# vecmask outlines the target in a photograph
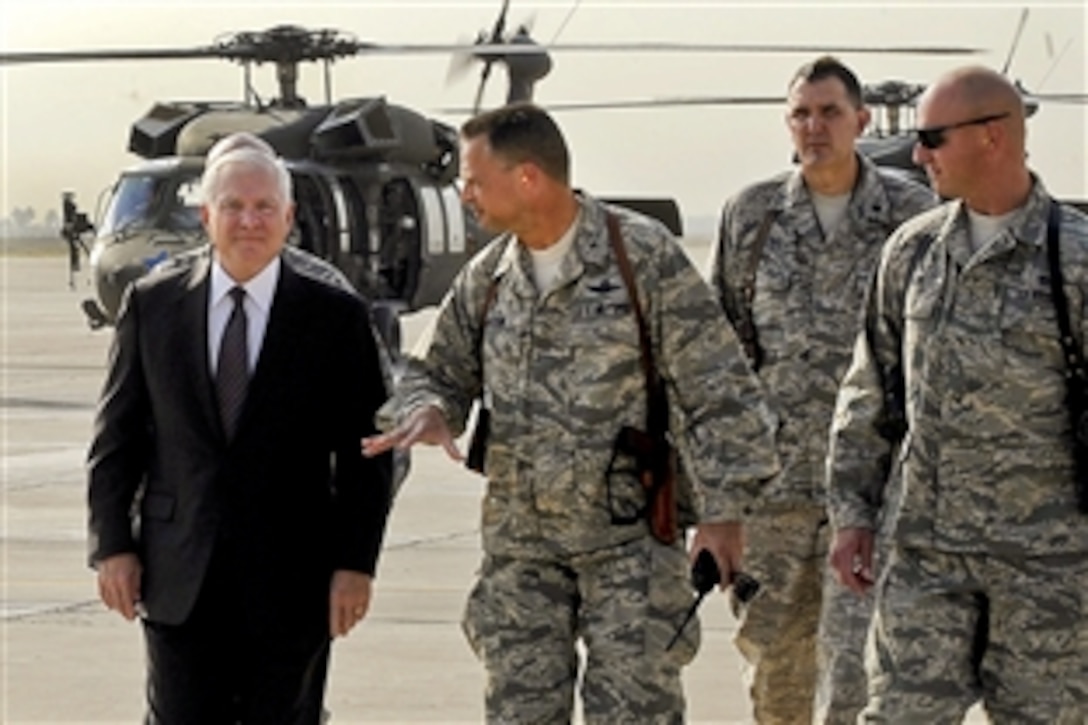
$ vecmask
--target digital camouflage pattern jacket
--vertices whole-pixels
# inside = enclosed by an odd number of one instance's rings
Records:
[[[485,465],[488,485],[483,507],[482,531],[485,551],[494,554],[559,556],[590,551],[646,535],[645,523],[612,525],[612,515],[629,516],[643,506],[645,497],[628,461],[621,461],[615,476],[606,477],[616,435],[624,424],[645,429],[647,400],[636,318],[607,237],[606,209],[617,215],[652,340],[656,364],[666,383],[672,417],[671,429],[694,490],[698,517],[704,521],[738,520],[778,467],[772,436],[774,422],[734,334],[708,288],[677,243],[660,223],[581,195],[581,222],[553,289],[541,299],[535,286],[528,252],[510,235],[501,235],[478,253],[460,272],[438,312],[429,347],[409,357],[395,397],[385,408],[386,426],[421,405],[439,405],[456,435],[463,429],[474,401],[481,393],[491,413],[491,434]],[[498,284],[481,334],[481,315],[492,279]]]
[[[828,468],[832,520],[836,527],[873,527],[884,499],[899,545],[948,551],[1027,556],[1088,552],[1088,516],[1078,513],[1074,494],[1070,416],[1065,405],[1065,365],[1050,285],[1045,243],[1050,197],[1037,179],[1028,201],[1015,215],[1009,228],[977,252],[971,250],[967,212],[962,202],[952,201],[907,223],[895,233],[883,252],[874,293],[866,311],[871,334],[860,335],[837,402]],[[1069,207],[1061,207],[1060,246],[1072,327],[1082,347],[1086,338],[1085,305],[1088,295],[1088,217]],[[893,444],[878,432],[889,410],[886,386],[904,386],[906,436],[897,452],[903,480],[894,491],[886,490],[879,462],[893,455]]]
[[[854,339],[859,329],[865,295],[885,239],[903,222],[937,203],[932,192],[896,171],[880,168],[859,154],[859,175],[844,215],[837,227],[826,234],[821,228],[811,196],[798,169],[749,187],[724,204],[718,242],[710,263],[710,280],[729,319],[733,322],[767,390],[772,409],[781,421],[776,440],[784,470],[767,488],[762,504],[781,506],[824,504],[824,468],[829,428],[839,382],[848,367]]]

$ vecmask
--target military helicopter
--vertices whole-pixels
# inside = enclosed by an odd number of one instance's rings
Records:
[[[914,164],[912,154],[916,141],[915,129],[915,105],[926,86],[899,80],[888,80],[875,84],[864,84],[862,89],[863,101],[872,113],[871,121],[857,142],[857,149],[879,165],[898,169],[922,183],[928,183],[923,169]],[[784,106],[785,94],[778,96],[716,96],[662,97],[646,99],[619,99],[608,101],[574,102],[547,104],[550,111],[595,111],[599,110],[713,106]],[[1028,117],[1035,114],[1042,103],[1059,103],[1088,104],[1088,94],[1074,93],[1031,93],[1018,82]],[[456,109],[440,109],[448,112]]]
[[[880,166],[899,170],[920,183],[929,184],[925,171],[914,163],[913,152],[916,141],[916,104],[926,85],[891,79],[862,86],[862,100],[872,113],[869,124],[857,141],[856,149]],[[723,95],[679,96],[635,99],[618,99],[548,104],[549,110],[559,112],[736,106],[763,106],[782,107],[786,101],[784,93],[776,96],[758,95],[747,96]],[[1043,104],[1088,104],[1088,94],[1072,92],[1031,92],[1018,79],[1013,82],[1021,94],[1027,117],[1033,116]],[[1001,71],[1008,77],[1030,12],[1026,7],[1021,13]],[[1062,51],[1052,56],[1050,67],[1040,82],[1040,86],[1061,59],[1069,45],[1068,41]],[[965,49],[918,48],[918,52],[944,54],[969,51]],[[1088,200],[1063,199],[1068,203],[1088,211]]]
[[[311,30],[292,25],[225,35],[210,45],[192,48],[0,53],[0,65],[81,61],[220,58],[242,65],[245,93],[242,101],[182,101],[157,103],[131,126],[128,148],[144,161],[120,173],[101,214],[92,222],[70,193],[63,194],[63,235],[70,247],[69,264],[73,274],[87,256],[96,296],[81,303],[92,329],[113,323],[126,285],[166,258],[206,243],[199,215],[203,155],[220,137],[241,129],[260,135],[280,153],[293,177],[297,219],[291,242],[335,264],[372,303],[380,330],[397,350],[399,337],[398,313],[438,303],[461,266],[488,238],[459,202],[457,134],[455,128],[379,96],[332,101],[330,65],[338,59],[370,54],[411,53],[458,54],[483,65],[473,111],[478,110],[484,86],[495,63],[505,66],[509,80],[508,102],[531,98],[534,85],[551,70],[550,50],[641,52],[827,52],[819,46],[752,46],[660,43],[537,45],[524,25],[508,36],[505,30],[509,1],[505,1],[493,27],[470,44],[380,46],[332,29]],[[305,61],[324,65],[324,104],[309,104],[298,92],[298,67]],[[673,199],[613,199],[658,217],[676,233],[681,233],[679,208]],[[274,64],[279,96],[268,100],[259,98],[252,85],[253,66]],[[971,49],[921,49],[853,48],[857,52],[967,52]]]
[[[70,245],[70,268],[78,271],[82,254],[87,254],[97,296],[82,303],[90,326],[98,328],[114,321],[126,285],[169,256],[206,243],[199,213],[203,156],[216,140],[234,131],[246,130],[264,137],[284,159],[293,179],[297,220],[292,242],[332,262],[375,303],[376,316],[388,336],[398,311],[436,303],[467,256],[484,239],[473,219],[465,214],[453,182],[457,173],[457,134],[453,128],[377,96],[332,102],[327,73],[325,104],[309,105],[297,92],[298,64],[305,61],[326,63],[363,52],[369,47],[339,32],[284,25],[261,31],[229,34],[211,46],[186,50],[119,51],[10,54],[0,59],[7,63],[109,59],[217,57],[242,63],[247,96],[240,102],[159,102],[132,124],[128,148],[145,161],[122,172],[111,190],[103,215],[93,224],[68,192],[63,195],[63,235]],[[280,96],[267,102],[256,97],[250,79],[253,64],[274,63]],[[84,240],[89,232],[95,233],[89,250]]]

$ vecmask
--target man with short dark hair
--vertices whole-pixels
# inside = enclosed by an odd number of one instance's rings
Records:
[[[129,620],[141,616],[148,654],[148,723],[231,723],[315,725],[319,719],[331,638],[347,634],[366,614],[390,497],[389,458],[365,459],[358,453],[358,437],[374,431],[373,414],[386,397],[367,308],[358,296],[304,273],[281,258],[293,215],[289,175],[280,161],[258,145],[243,143],[213,156],[205,171],[203,220],[212,244],[212,255],[198,256],[141,279],[128,290],[118,322],[89,458],[90,556],[103,602]]]
[[[570,723],[579,675],[577,641],[587,648],[580,689],[586,723],[680,723],[685,712],[680,672],[699,647],[699,623],[691,622],[673,648],[667,648],[693,600],[682,532],[673,524],[665,543],[653,537],[643,512],[652,501],[641,481],[639,459],[620,443],[625,429],[647,430],[649,407],[639,325],[644,322],[653,363],[667,390],[668,411],[662,411],[698,495],[693,551],[709,549],[727,587],[740,567],[741,513],[776,469],[771,419],[733,333],[708,288],[663,226],[647,218],[600,202],[571,188],[569,155],[560,130],[544,110],[524,104],[489,112],[466,123],[462,130],[462,197],[485,228],[501,233],[460,272],[438,314],[429,347],[411,358],[393,402],[385,410],[392,418],[388,433],[363,441],[368,454],[421,442],[443,446],[453,459],[463,459],[454,442],[478,396],[490,418],[490,434],[481,465],[489,483],[483,503],[483,561],[463,619],[466,636],[487,669],[486,714],[488,723]]]
[[[828,462],[830,512],[841,542],[871,540],[882,510],[890,519],[892,550],[879,588],[869,656],[869,698],[863,721],[875,723],[955,723],[980,699],[994,724],[1082,724],[1088,721],[1088,491],[1079,502],[1073,454],[1073,434],[1066,376],[1071,364],[1063,349],[1057,300],[1068,299],[1069,347],[1084,357],[1088,287],[1088,217],[1056,202],[1026,164],[1024,106],[1018,90],[1001,74],[983,67],[965,67],[946,74],[924,92],[918,104],[915,161],[924,166],[936,191],[951,201],[904,224],[886,243],[850,368],[838,394]],[[850,556],[834,562],[840,578],[851,587],[862,587]],[[900,459],[901,481],[888,485],[879,462],[895,454]],[[899,450],[878,432],[890,422],[906,432]],[[1048,255],[1053,242],[1063,283],[1057,286]]]
[[[867,160],[854,145],[870,119],[855,73],[834,58],[823,57],[801,67],[788,84],[786,122],[800,167],[743,190],[724,204],[718,243],[712,255],[710,277],[728,317],[733,322],[782,422],[776,439],[784,471],[769,485],[746,520],[746,560],[754,576],[766,584],[760,597],[745,608],[735,642],[749,666],[748,677],[755,719],[762,725],[812,723],[819,680],[817,721],[824,723],[852,723],[866,700],[862,652],[872,601],[845,589],[827,574],[828,535],[823,480],[827,435],[839,379],[846,370],[864,296],[884,239],[901,223],[936,202],[929,190]],[[874,577],[871,540],[860,563],[867,578]]]

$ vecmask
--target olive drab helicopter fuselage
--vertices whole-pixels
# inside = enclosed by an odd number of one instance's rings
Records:
[[[186,50],[89,51],[0,54],[4,63],[61,62],[112,59],[217,57],[241,62],[245,72],[246,99],[242,102],[159,102],[132,125],[128,149],[145,160],[121,173],[95,223],[77,207],[73,194],[64,192],[62,235],[69,244],[71,271],[77,272],[86,253],[96,296],[81,303],[89,324],[96,328],[114,323],[127,285],[171,256],[208,243],[200,219],[200,182],[205,154],[218,139],[242,130],[261,136],[278,152],[292,176],[296,223],[288,241],[334,264],[370,302],[380,329],[395,350],[399,342],[398,313],[438,303],[463,263],[490,238],[461,203],[456,181],[459,166],[457,130],[378,96],[330,101],[329,65],[334,59],[376,51],[378,46],[359,42],[337,31],[307,29],[284,25],[261,32],[236,33],[211,46]],[[508,40],[502,35],[507,3],[489,41],[483,36],[470,46],[399,46],[394,52],[460,52],[484,63],[484,81],[494,63],[506,65],[509,82],[508,102],[531,99],[533,84],[551,70],[550,56],[521,29]],[[326,104],[310,105],[296,93],[298,63],[324,61]],[[680,233],[680,211],[672,199],[612,199],[658,217],[676,233]],[[250,89],[251,64],[274,63],[281,97],[263,104]]]
[[[379,328],[395,351],[399,345],[398,313],[438,303],[464,262],[489,239],[460,201],[456,178],[459,165],[456,129],[378,96],[332,101],[330,67],[334,60],[373,53],[442,53],[483,65],[471,113],[478,111],[484,87],[494,64],[504,65],[508,79],[507,102],[531,99],[534,85],[550,71],[552,50],[643,52],[830,52],[825,47],[656,43],[536,45],[524,24],[508,35],[505,30],[509,0],[504,0],[496,22],[471,44],[378,46],[334,30],[310,30],[291,25],[226,35],[211,45],[193,48],[28,52],[0,52],[0,65],[117,60],[217,58],[240,63],[244,73],[245,98],[239,102],[159,102],[132,125],[128,149],[144,160],[121,173],[95,223],[77,205],[72,193],[64,192],[62,235],[68,243],[73,276],[87,255],[95,296],[81,303],[90,325],[97,328],[114,322],[126,286],[167,258],[208,243],[200,221],[200,181],[206,152],[220,137],[246,130],[265,139],[282,157],[292,177],[296,223],[288,241],[333,263],[371,303]],[[605,199],[657,217],[677,236],[682,232],[678,205],[669,198]],[[298,65],[304,62],[324,63],[324,104],[311,105],[297,93]],[[270,102],[258,99],[250,80],[253,65],[274,64],[279,96]],[[855,52],[959,54],[971,48],[860,48]],[[619,108],[626,104],[607,101],[580,107]],[[563,110],[562,104],[548,104],[548,109]]]
[[[333,105],[286,108],[272,106],[259,108],[191,103],[158,104],[132,126],[129,148],[146,160],[120,173],[94,231],[88,255],[97,297],[82,304],[93,327],[114,321],[125,286],[170,256],[207,243],[200,217],[200,181],[206,152],[216,140],[235,131],[248,131],[265,138],[282,157],[292,179],[296,225],[288,241],[335,264],[374,305],[393,314],[437,303],[466,257],[487,239],[461,204],[454,181],[458,165],[456,130],[378,97],[345,100]],[[90,226],[69,198],[65,199],[65,233],[81,234]]]
[[[79,209],[71,193],[64,193],[62,234],[69,243],[71,270],[79,270],[82,252],[86,252],[95,295],[81,303],[92,328],[111,324],[116,318],[125,288],[168,257],[208,243],[200,218],[200,182],[206,153],[217,140],[241,130],[260,136],[278,152],[292,177],[296,225],[287,241],[334,264],[372,303],[383,333],[395,343],[397,313],[437,303],[464,262],[487,238],[461,204],[455,181],[458,169],[457,130],[378,96],[309,105],[296,91],[297,65],[304,61],[329,61],[358,53],[364,46],[334,31],[278,26],[261,33],[237,33],[211,47],[193,50],[182,57],[221,57],[242,62],[246,76],[246,99],[241,102],[158,102],[131,126],[128,149],[144,160],[121,173],[94,224]],[[275,63],[280,97],[264,103],[250,90],[250,64]],[[178,51],[113,51],[102,53],[35,55],[25,61],[149,57],[177,57]],[[326,98],[331,95],[326,72]]]

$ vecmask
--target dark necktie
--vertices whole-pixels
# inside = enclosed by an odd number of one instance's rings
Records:
[[[247,322],[244,303],[246,293],[244,288],[235,286],[229,293],[234,302],[234,307],[224,331],[219,350],[216,379],[216,387],[222,424],[229,438],[233,438],[241,409],[245,400],[249,379],[248,361]]]

